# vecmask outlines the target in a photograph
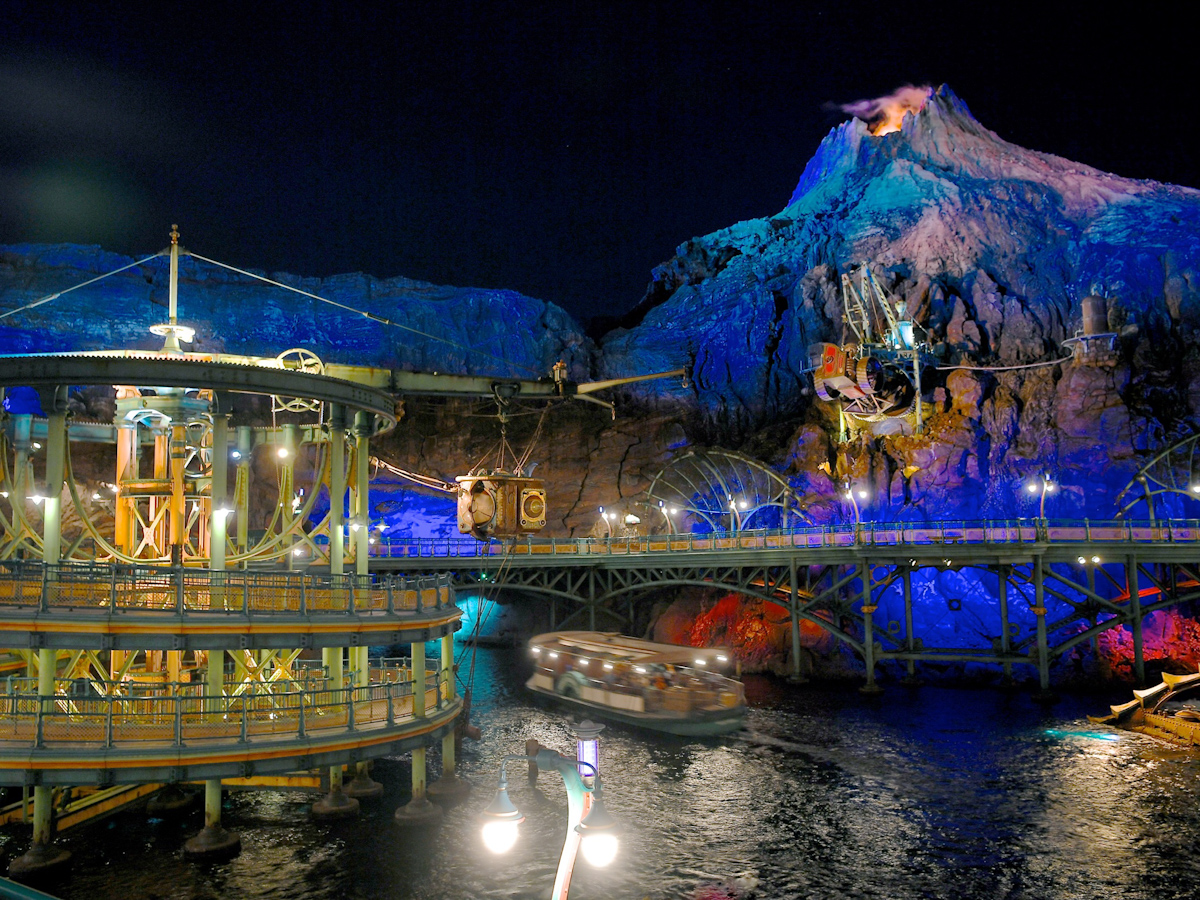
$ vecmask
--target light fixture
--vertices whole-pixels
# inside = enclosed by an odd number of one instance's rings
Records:
[[[1077,562],[1082,565],[1086,564],[1087,560],[1085,556],[1080,556],[1077,558]]]
[[[1101,557],[1097,556],[1093,556],[1091,559],[1092,563],[1097,564],[1101,563]]]
[[[98,492],[93,492],[92,495],[92,500],[95,501],[99,501],[101,498],[101,494]]]
[[[859,489],[858,494],[859,499],[866,499],[868,496],[868,492],[864,489]]]
[[[289,455],[289,451],[287,447],[279,447],[277,451],[277,456],[282,459],[283,458],[287,458]]]
[[[33,442],[31,446],[34,451],[42,449],[42,444],[39,442]]]
[[[1027,486],[1027,490],[1032,494],[1038,492],[1038,485],[1034,483],[1029,483]]]
[[[695,666],[702,667],[706,666],[707,662],[704,658],[699,658],[695,660]]]
[[[501,773],[496,794],[492,802],[480,816],[483,820],[482,837],[485,847],[494,854],[503,854],[513,847],[519,835],[519,826],[525,819],[508,797],[506,771],[502,763]]]
[[[300,557],[304,555],[303,549],[300,547],[294,548],[293,555],[296,557]]]
[[[608,866],[614,860],[619,848],[619,842],[616,835],[617,823],[607,812],[603,804],[600,781],[597,777],[590,808],[583,820],[573,829],[582,836],[580,849],[585,859],[594,867],[601,868]]]
[[[242,454],[238,449],[233,449],[230,453],[231,458],[235,460],[239,460],[242,458]]]
[[[35,504],[41,504],[45,499],[44,495],[37,494],[33,494],[29,499]]]

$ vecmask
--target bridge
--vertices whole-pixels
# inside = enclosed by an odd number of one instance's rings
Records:
[[[556,627],[621,628],[632,623],[639,598],[658,589],[685,586],[717,588],[782,606],[790,621],[792,675],[802,677],[801,623],[809,623],[846,645],[865,662],[867,690],[876,690],[876,665],[895,659],[914,677],[917,663],[967,663],[998,667],[1008,677],[1016,665],[1035,668],[1042,693],[1050,690],[1051,667],[1087,641],[1094,647],[1103,632],[1126,627],[1132,638],[1132,665],[1136,680],[1145,680],[1144,619],[1150,613],[1200,599],[1200,519],[1161,519],[1154,522],[1027,519],[1023,520],[918,524],[882,523],[735,532],[582,539],[531,538],[483,543],[472,540],[386,539],[371,545],[371,571],[451,574],[459,590],[496,588],[547,599]]]

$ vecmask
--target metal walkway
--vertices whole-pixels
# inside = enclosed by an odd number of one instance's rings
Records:
[[[1087,641],[1095,652],[1100,634],[1123,626],[1131,633],[1133,676],[1139,681],[1145,678],[1144,621],[1147,614],[1200,598],[1200,520],[1160,520],[1154,523],[1033,520],[1001,522],[947,522],[928,525],[870,524],[771,531],[585,539],[525,539],[507,543],[391,539],[373,546],[372,569],[379,572],[452,573],[459,589],[499,587],[548,598],[553,612],[566,611],[555,627],[623,627],[632,622],[638,597],[653,590],[688,585],[723,589],[780,605],[791,619],[793,674],[802,676],[800,627],[805,621],[849,646],[864,661],[868,687],[875,687],[875,665],[882,660],[899,660],[913,676],[916,663],[966,663],[1000,667],[1007,676],[1017,664],[1035,667],[1042,689],[1050,688],[1050,664],[1066,658]]]

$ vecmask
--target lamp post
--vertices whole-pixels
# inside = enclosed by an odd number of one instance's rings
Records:
[[[553,900],[566,900],[576,857],[580,850],[591,865],[604,868],[614,860],[618,847],[617,824],[604,808],[598,766],[598,736],[603,727],[587,721],[576,726],[578,758],[571,759],[555,751],[542,748],[532,755],[513,754],[502,757],[498,790],[492,802],[482,814],[482,836],[485,846],[493,853],[506,853],[516,842],[520,824],[525,818],[508,797],[506,763],[511,760],[533,760],[539,770],[557,770],[561,776],[568,795],[568,816],[567,829],[551,896]]]
[[[611,518],[614,514],[606,512],[604,506],[600,506],[599,509],[600,514],[606,525],[606,535],[610,540],[612,537]]]
[[[675,525],[671,517],[679,511],[674,507],[667,507],[664,501],[660,501],[659,506],[660,510],[664,516],[668,527],[668,534],[675,534]]]
[[[1057,487],[1056,483],[1051,480],[1048,474],[1043,473],[1038,476],[1038,479],[1027,484],[1027,491],[1031,494],[1040,494],[1039,507],[1039,519],[1045,519],[1045,507],[1046,495],[1055,491]]]
[[[858,501],[859,499],[866,500],[869,496],[869,492],[862,488],[854,488],[848,479],[844,483],[844,498],[851,502],[854,515],[854,523],[857,529],[861,524],[861,513]]]

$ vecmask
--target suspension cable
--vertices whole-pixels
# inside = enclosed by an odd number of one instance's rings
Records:
[[[441,342],[470,354],[482,355],[517,369],[521,369],[537,376],[543,374],[529,367],[515,363],[497,355],[452,341],[447,338],[425,332],[384,317],[286,284],[246,270],[210,259],[189,251],[191,257],[268,284],[273,285],[367,318],[378,323],[400,329],[428,339]]]
[[[158,257],[163,256],[165,251],[161,251],[150,256],[106,273],[99,275],[61,291],[47,295],[29,304],[0,314],[0,319],[8,317],[33,308],[56,299],[67,293],[89,285],[111,276],[144,264]]]

